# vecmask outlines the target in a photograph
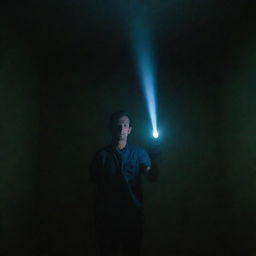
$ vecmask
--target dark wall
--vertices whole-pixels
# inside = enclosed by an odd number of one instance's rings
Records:
[[[38,173],[38,107],[36,87],[38,86],[38,78],[35,74],[32,58],[30,51],[25,42],[21,40],[12,31],[2,30],[3,39],[0,44],[1,58],[1,69],[0,71],[1,81],[0,91],[1,99],[1,176],[0,181],[1,195],[0,209],[1,207],[1,248],[3,251],[2,255],[11,255],[15,252],[30,250],[31,246],[34,242],[33,234],[35,221],[35,208],[37,197],[36,184]]]
[[[134,118],[134,129],[129,140],[146,147],[151,143],[150,124],[128,42],[120,25],[114,25],[117,20],[106,3],[102,7],[99,1],[82,3],[77,2],[47,2],[41,3],[10,3],[1,9],[1,29],[3,37],[0,43],[1,132],[1,215],[2,247],[3,255],[98,255],[93,226],[93,187],[88,176],[88,168],[93,152],[110,141],[107,125],[109,115],[117,109],[127,109]],[[143,255],[255,255],[255,202],[254,198],[255,168],[255,71],[256,64],[254,7],[245,1],[224,1],[219,5],[214,1],[199,1],[198,5],[183,6],[179,4],[172,6],[164,1],[148,1],[149,6],[156,8],[148,13],[160,23],[154,27],[157,37],[157,74],[161,154],[158,161],[160,172],[159,182],[155,183],[143,182],[146,222]]]

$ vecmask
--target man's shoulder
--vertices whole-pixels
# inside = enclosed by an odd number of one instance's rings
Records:
[[[131,159],[134,157],[138,159],[141,164],[145,166],[150,166],[151,164],[150,158],[147,152],[143,147],[136,145],[129,145],[130,151],[130,155],[133,156]]]
[[[146,152],[144,151],[146,150],[142,147],[135,144],[130,144],[129,143],[128,148],[131,152],[140,153]]]

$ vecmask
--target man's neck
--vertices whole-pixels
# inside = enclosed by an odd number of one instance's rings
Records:
[[[127,144],[127,141],[118,141],[115,145],[116,148],[120,150],[124,149]]]

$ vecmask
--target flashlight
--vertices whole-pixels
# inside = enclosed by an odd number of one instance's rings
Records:
[[[153,134],[153,136],[156,140],[159,136],[159,134],[157,130],[154,130],[152,136]]]

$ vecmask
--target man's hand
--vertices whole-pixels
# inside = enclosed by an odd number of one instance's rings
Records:
[[[145,167],[143,170],[143,173],[146,178],[150,181],[155,182],[153,181],[157,181],[158,177],[158,169],[155,163],[156,162],[152,162],[152,166]]]

